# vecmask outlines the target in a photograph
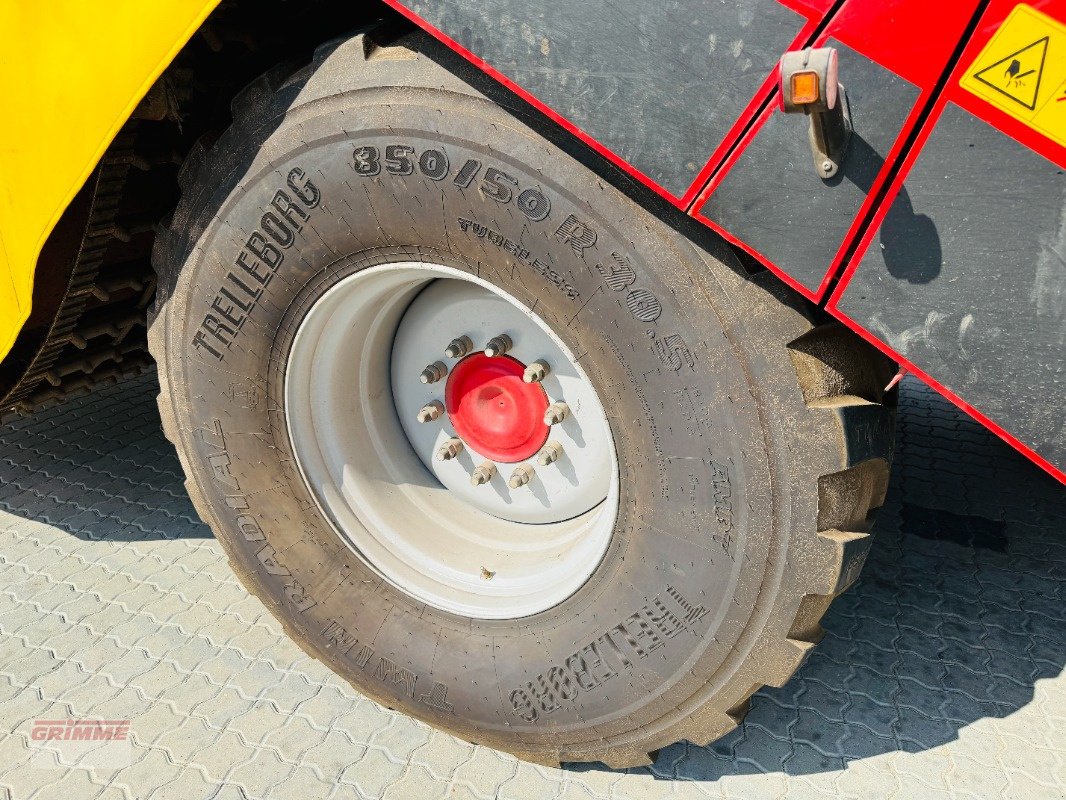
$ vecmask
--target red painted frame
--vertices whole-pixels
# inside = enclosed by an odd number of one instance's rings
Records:
[[[818,287],[813,290],[798,281],[760,252],[701,213],[703,207],[754,138],[774,114],[783,113],[778,102],[766,109],[725,163],[699,195],[691,213],[734,245],[744,250],[764,264],[792,288],[811,301],[820,303],[840,271],[845,258],[864,228],[864,223],[916,124],[934,94],[936,82],[947,65],[960,35],[976,10],[976,0],[930,6],[923,0],[897,0],[875,4],[852,0],[837,13],[812,46],[824,46],[831,38],[840,41],[916,85],[920,92],[862,205],[858,210],[832,261],[827,267]],[[877,32],[890,27],[901,30],[928,30],[930,35],[921,37],[921,52],[916,52],[915,37],[878,37]]]
[[[900,171],[864,233],[857,249],[826,305],[826,310],[873,345],[897,361],[905,368],[1061,482],[1066,483],[1066,472],[1058,468],[912,362],[903,357],[842,311],[839,304],[864,254],[876,236],[881,223],[935,127],[935,123],[949,102],[954,103],[1061,167],[1066,168],[1066,149],[1028,126],[959,86],[959,80],[1016,5],[1019,0],[992,0],[954,69],[942,93],[936,100],[928,122],[919,133],[914,145],[904,157]],[[1040,4],[1040,10],[1057,19],[1066,19],[1066,0],[1046,0]]]
[[[722,141],[715,149],[693,182],[683,195],[677,196],[661,186],[590,135],[504,75],[488,63],[396,0],[384,0],[385,3],[422,28],[586,144],[599,154],[679,209],[687,212],[699,192],[757,109],[774,93],[777,83],[777,69],[769,74]],[[820,22],[832,0],[777,0],[808,19],[789,47],[794,48],[805,46]]]
[[[585,143],[614,165],[676,207],[696,217],[732,243],[754,256],[790,287],[811,301],[820,302],[838,275],[840,280],[824,308],[832,315],[1060,481],[1066,484],[1066,474],[909,360],[898,353],[840,310],[837,305],[898,190],[949,99],[1059,165],[1066,165],[1066,149],[959,87],[957,80],[1019,0],[992,0],[940,97],[933,98],[935,86],[975,9],[977,0],[955,3],[931,3],[926,0],[847,0],[814,42],[810,39],[834,6],[833,0],[777,0],[807,18],[790,48],[819,45],[834,37],[918,86],[921,94],[885,160],[885,164],[816,291],[809,290],[760,253],[697,212],[772,113],[780,113],[776,103],[770,103],[745,133],[751,117],[777,91],[778,71],[772,70],[721,143],[716,146],[695,180],[681,197],[674,195],[480,58],[396,0],[383,1]],[[1034,0],[1046,14],[1066,21],[1066,0]],[[933,102],[932,113],[909,151],[901,152],[928,103]],[[896,162],[901,169],[871,219],[869,213]],[[858,247],[841,273],[844,257],[860,235]],[[918,32],[922,35],[884,36],[884,30]]]

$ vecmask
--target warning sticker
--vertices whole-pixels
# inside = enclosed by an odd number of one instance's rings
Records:
[[[1018,4],[961,78],[960,86],[1066,147],[1066,25],[1024,4]]]

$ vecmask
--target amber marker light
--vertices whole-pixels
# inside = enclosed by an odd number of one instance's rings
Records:
[[[817,73],[813,71],[802,71],[791,74],[792,103],[796,105],[804,105],[816,102],[820,97],[819,83]]]

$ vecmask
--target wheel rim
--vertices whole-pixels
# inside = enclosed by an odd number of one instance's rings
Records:
[[[441,265],[404,262],[370,267],[341,279],[315,300],[300,323],[289,352],[285,375],[285,411],[291,445],[307,487],[341,539],[376,573],[417,600],[458,615],[488,619],[517,618],[547,610],[573,595],[597,568],[609,546],[617,512],[618,466],[604,409],[579,362],[544,322],[511,296],[462,271]]]

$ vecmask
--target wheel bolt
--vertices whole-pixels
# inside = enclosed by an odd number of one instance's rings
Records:
[[[534,475],[534,471],[532,467],[523,464],[515,468],[508,481],[508,487],[514,490],[530,483]]]
[[[495,475],[497,471],[495,464],[489,461],[485,461],[473,470],[471,477],[471,483],[474,487],[489,483]]]
[[[465,356],[473,350],[473,341],[467,336],[463,335],[453,339],[448,345],[445,350],[446,357],[453,359],[459,359]]]
[[[496,357],[506,354],[513,346],[513,340],[506,334],[501,334],[490,339],[484,351],[485,356]]]
[[[549,426],[561,423],[569,414],[570,410],[568,405],[563,402],[555,402],[550,405],[546,411],[544,417],[544,423]]]
[[[549,364],[543,360],[536,360],[526,367],[523,376],[524,383],[538,383],[544,380],[550,370]]]
[[[447,375],[448,370],[446,365],[440,360],[429,365],[424,369],[419,377],[420,383],[427,384],[436,383]]]
[[[459,455],[464,449],[464,444],[460,438],[452,437],[445,441],[436,451],[436,458],[441,461],[447,461],[452,459]]]
[[[552,464],[560,458],[563,454],[563,450],[562,445],[554,441],[550,441],[541,448],[537,455],[537,461],[540,465],[545,466]]]
[[[438,401],[432,401],[421,408],[418,413],[417,418],[418,422],[425,423],[433,421],[437,419],[444,413],[445,409],[442,403]]]

